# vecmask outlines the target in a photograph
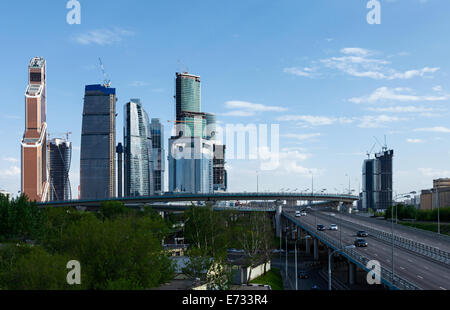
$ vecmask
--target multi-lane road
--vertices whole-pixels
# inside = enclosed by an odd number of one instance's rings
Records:
[[[414,254],[404,248],[394,247],[394,262],[395,274],[402,278],[423,289],[428,290],[446,290],[450,289],[450,269],[443,265],[432,261],[422,256]],[[306,223],[314,227],[318,224],[324,224],[327,228],[331,224],[336,224],[340,226],[338,231],[325,231],[326,234],[344,246],[353,244],[356,237],[357,229],[353,229],[346,226],[339,225],[339,215],[333,216],[316,216],[316,212],[310,212],[307,216],[295,217],[295,210],[286,208],[283,212],[295,218],[295,222],[300,223]],[[367,248],[357,248],[356,251],[370,259],[379,261],[381,265],[389,270],[392,270],[392,247],[384,242],[370,236],[366,239],[369,244]]]

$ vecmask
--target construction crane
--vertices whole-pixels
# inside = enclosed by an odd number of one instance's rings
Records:
[[[69,135],[73,134],[72,133],[72,132],[56,133],[50,134],[52,133],[48,132],[48,138],[50,141],[50,136],[53,135],[53,136],[60,135],[65,135],[66,137],[66,141],[69,141]]]
[[[111,87],[111,82],[108,78],[103,65],[101,58],[99,56],[99,60],[100,68],[102,72],[104,78],[103,85],[105,87],[109,87],[107,88]]]
[[[385,142],[384,145],[381,144],[377,138],[377,137],[374,136],[375,139],[382,149],[384,151],[386,151],[388,148],[386,142],[386,134],[384,137]]]
[[[370,150],[371,151],[369,151],[365,154],[369,157],[367,158],[370,159],[370,154],[371,156],[372,152],[376,145],[376,143],[374,143],[374,144]]]

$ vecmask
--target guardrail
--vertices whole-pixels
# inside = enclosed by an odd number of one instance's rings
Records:
[[[394,235],[394,245],[398,247],[403,248],[412,252],[426,257],[440,263],[450,266],[450,253],[431,246],[426,245],[406,238]],[[392,234],[387,232],[381,231],[358,223],[354,223],[345,219],[340,218],[341,223],[348,223],[344,226],[348,227],[366,231],[372,236],[388,243],[392,243]],[[326,215],[317,215],[322,218],[326,218]]]
[[[445,234],[438,234],[438,233],[422,229],[413,227],[411,226],[401,225],[401,229],[404,230],[411,230],[411,232],[420,233],[426,235],[430,237],[439,239],[445,242],[450,242],[450,236]],[[367,221],[368,222],[372,220],[371,218],[366,218],[360,214],[356,214],[354,215],[360,217],[363,221]],[[414,223],[416,222],[412,222],[410,223]]]
[[[315,227],[307,223],[301,222],[302,223],[297,222],[295,218],[290,215],[283,213],[285,217],[297,225],[299,225],[306,230],[312,235],[316,236],[320,240],[360,266],[360,267],[368,272],[371,271],[366,267],[368,262],[371,260],[354,249],[341,249],[338,241],[333,239],[323,232],[317,231]],[[381,280],[386,284],[391,287],[402,290],[421,290],[421,288],[395,274],[391,271],[382,266],[381,267]]]

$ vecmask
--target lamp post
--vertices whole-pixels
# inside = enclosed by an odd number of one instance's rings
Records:
[[[333,250],[328,256],[328,290],[332,291],[331,290],[331,256],[336,252],[342,252],[342,249],[338,249],[340,250]],[[354,249],[355,247],[355,245],[347,245],[349,246],[345,246],[344,249]]]
[[[393,205],[391,208],[391,226],[392,246],[391,244],[392,251],[391,249],[392,255],[392,283],[394,284],[395,267],[394,260],[394,222],[393,209],[395,206],[396,212],[396,224],[397,222],[397,206],[393,204]],[[394,197],[394,203],[396,199],[401,196],[405,196],[416,193],[415,191],[411,191],[413,192],[403,194],[399,194]]]

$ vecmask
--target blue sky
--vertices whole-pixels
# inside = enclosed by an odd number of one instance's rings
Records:
[[[361,179],[361,165],[377,136],[382,143],[386,134],[388,146],[395,150],[394,169],[394,188],[399,193],[431,187],[433,177],[450,177],[450,64],[449,21],[450,2],[445,0],[381,0],[382,19],[380,25],[369,25],[366,21],[366,1],[303,0],[159,1],[128,0],[120,1],[81,0],[81,25],[66,24],[66,1],[17,1],[11,2],[0,10],[0,34],[3,73],[0,77],[1,104],[0,127],[2,146],[0,153],[0,187],[15,193],[20,189],[20,143],[24,128],[24,93],[27,82],[27,65],[31,57],[42,56],[47,59],[48,125],[50,133],[74,132],[70,138],[74,145],[71,176],[74,197],[79,180],[79,152],[84,85],[99,83],[103,80],[98,63],[99,55],[118,95],[117,140],[122,141],[123,105],[131,98],[140,98],[149,116],[161,118],[169,138],[174,111],[173,93],[175,72],[185,68],[202,78],[202,111],[217,113],[221,124],[280,124],[280,167],[275,171],[259,171],[259,190],[302,189],[311,188],[311,170],[314,175],[316,189],[327,188],[330,192],[341,191],[348,187],[348,174],[352,188],[358,189]],[[248,160],[230,160],[229,165],[229,191],[256,191],[256,172],[259,162]]]

